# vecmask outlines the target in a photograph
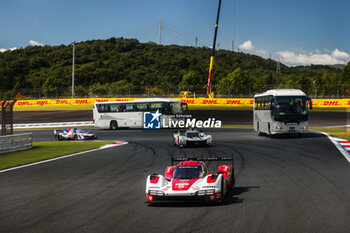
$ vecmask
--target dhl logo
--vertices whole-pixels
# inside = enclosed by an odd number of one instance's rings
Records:
[[[203,100],[203,103],[201,104],[218,104],[217,101],[218,100]]]
[[[129,101],[129,99],[117,99],[114,101]]]
[[[227,105],[234,104],[238,104],[236,105],[242,104],[240,100],[227,100],[226,103]]]
[[[30,105],[30,102],[28,101],[19,101],[18,100],[17,105],[21,106],[26,105]]]
[[[39,105],[45,105],[49,104],[48,101],[37,101],[36,104]]]
[[[67,100],[56,100],[56,104],[69,104]]]
[[[109,100],[107,99],[100,99],[96,100],[96,102],[109,102]]]
[[[76,100],[75,103],[78,104],[88,104],[88,100]]]
[[[195,104],[194,100],[189,100],[185,99],[187,100],[181,100],[182,103],[193,104]]]
[[[325,106],[339,106],[339,105],[338,101],[324,101],[323,104]]]

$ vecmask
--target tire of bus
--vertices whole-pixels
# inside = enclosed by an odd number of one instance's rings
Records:
[[[271,133],[270,124],[271,123],[268,123],[268,135],[271,139],[272,138],[275,136]]]
[[[114,120],[110,122],[110,129],[115,130],[119,129],[118,128],[118,124],[117,121]]]
[[[259,122],[257,122],[257,123],[257,132],[258,136],[262,136],[264,134],[260,131]]]

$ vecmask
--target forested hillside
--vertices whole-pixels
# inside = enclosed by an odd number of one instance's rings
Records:
[[[105,40],[98,40],[76,43],[75,91],[77,96],[107,96],[148,94],[153,95],[163,95],[176,94],[180,91],[187,90],[195,91],[197,95],[205,94],[211,49],[207,48],[197,48],[172,45],[168,46],[159,45],[154,43],[140,43],[135,39],[112,38]],[[281,73],[276,72],[276,61],[269,59],[264,59],[258,56],[224,50],[217,50],[214,67],[213,90],[217,96],[249,96],[255,93],[271,88],[285,88],[293,87],[302,89],[312,96],[317,89],[318,96],[341,96],[350,94],[350,63],[343,70],[327,66],[311,66],[289,67],[281,64]],[[18,92],[27,97],[66,97],[71,95],[72,59],[72,45],[59,45],[61,46],[28,47],[0,53],[0,98],[15,96]]]

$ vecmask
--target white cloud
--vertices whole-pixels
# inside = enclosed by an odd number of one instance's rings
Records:
[[[30,40],[29,43],[30,45],[35,46],[44,46],[44,44],[39,42],[33,41],[35,40]]]
[[[332,56],[337,58],[344,59],[348,59],[350,58],[350,54],[346,53],[347,52],[339,51],[338,49],[334,49],[336,50],[332,51]]]
[[[19,48],[15,47],[13,47],[9,49],[1,48],[0,47],[0,52],[4,52],[9,50],[12,51]]]
[[[267,55],[267,51],[258,49],[257,48],[256,53],[263,55]]]
[[[254,47],[251,41],[249,40],[246,41],[242,43],[244,44],[239,45],[239,48],[243,50],[247,50],[249,51],[253,49]]]
[[[316,51],[309,53],[296,53],[292,51],[280,51],[276,53],[280,56],[282,62],[293,64],[310,65],[308,64],[323,65],[345,64],[350,60],[350,55],[347,53],[336,49],[329,53],[318,53],[321,51]]]

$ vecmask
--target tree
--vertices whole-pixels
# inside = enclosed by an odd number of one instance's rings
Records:
[[[223,95],[240,94],[246,94],[244,95],[250,94],[251,88],[252,83],[251,80],[245,71],[242,70],[239,66],[234,72],[230,73],[224,78],[221,79],[218,83],[217,88],[220,94]]]
[[[179,87],[179,91],[190,91],[194,92],[199,93],[203,92],[205,90],[206,78],[202,76],[199,72],[195,71],[189,71],[184,75],[178,87]]]

